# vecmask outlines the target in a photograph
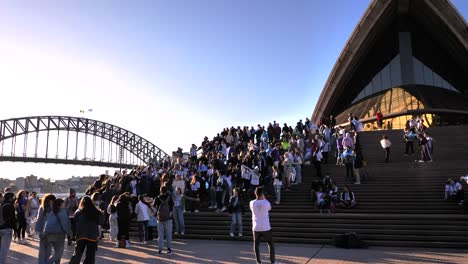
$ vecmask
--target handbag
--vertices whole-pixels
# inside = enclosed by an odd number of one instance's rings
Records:
[[[151,217],[148,222],[148,226],[151,227],[156,227],[157,225],[157,220],[155,216],[151,216]]]

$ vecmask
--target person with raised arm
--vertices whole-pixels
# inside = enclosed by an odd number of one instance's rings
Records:
[[[269,248],[270,255],[270,259],[271,263],[276,263],[275,256],[275,248],[273,242],[272,232],[269,219],[269,212],[271,209],[271,205],[269,201],[265,198],[263,187],[257,187],[255,190],[256,199],[251,201],[249,206],[252,213],[252,226],[254,242],[254,248],[257,264],[261,263],[261,257],[259,249],[260,239],[263,237],[268,244]]]

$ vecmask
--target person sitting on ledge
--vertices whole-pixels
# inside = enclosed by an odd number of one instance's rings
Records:
[[[454,180],[455,179],[449,178],[446,183],[445,188],[445,195],[444,200],[450,199],[454,199],[460,207],[464,202],[464,191],[461,183]]]
[[[345,208],[343,209],[350,208],[354,208],[352,207],[356,206],[356,198],[354,194],[346,184],[342,193],[341,191],[338,207],[339,205],[339,208]]]

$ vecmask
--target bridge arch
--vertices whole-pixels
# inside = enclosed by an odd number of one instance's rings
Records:
[[[133,164],[123,164],[122,160],[114,162],[104,162],[103,160],[89,159],[86,158],[86,145],[84,159],[82,160],[77,159],[77,152],[74,159],[68,159],[68,150],[69,136],[70,132],[76,132],[76,153],[78,150],[78,133],[85,134],[85,145],[87,142],[87,136],[89,135],[103,139],[113,143],[120,148],[120,151],[125,150],[135,156],[140,163],[164,159],[169,155],[154,144],[142,137],[124,128],[100,121],[81,117],[63,116],[30,116],[0,120],[0,143],[2,154],[0,157],[0,161],[13,161],[36,162],[54,163],[75,164],[110,167],[118,165],[121,167],[129,167]],[[34,157],[29,157],[23,154],[23,157],[18,157],[14,152],[16,141],[15,143],[14,138],[25,135],[25,145],[26,147],[27,135],[33,133],[39,134],[39,132],[46,132],[47,136],[46,153],[45,159],[37,156],[37,138],[36,141],[36,152]],[[57,156],[54,158],[48,158],[49,138],[49,131],[67,131],[67,153],[64,159]],[[12,151],[11,155],[3,156],[3,145],[5,141],[12,138]],[[58,137],[57,139],[57,149],[58,147]]]

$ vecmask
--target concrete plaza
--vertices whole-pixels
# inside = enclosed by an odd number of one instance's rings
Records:
[[[398,263],[405,264],[412,263],[457,264],[468,263],[468,250],[407,248],[398,248],[380,247],[365,249],[339,249],[332,246],[293,244],[286,244],[276,243],[277,262],[282,263],[321,264],[381,263],[385,264]],[[160,256],[157,253],[157,247],[155,241],[147,245],[134,244],[133,248],[127,249],[114,248],[112,243],[101,241],[96,257],[96,264],[119,263],[213,263],[219,264],[224,263],[228,264],[235,263],[255,263],[255,258],[252,249],[252,243],[236,241],[179,240],[178,240],[173,245],[174,253],[170,255],[164,254]],[[38,241],[29,240],[27,245],[12,244],[7,263],[12,264],[28,264],[37,263],[38,247]],[[61,263],[68,263],[74,247],[65,246],[65,253]],[[263,263],[269,263],[268,250],[267,245],[262,245],[261,249]]]

